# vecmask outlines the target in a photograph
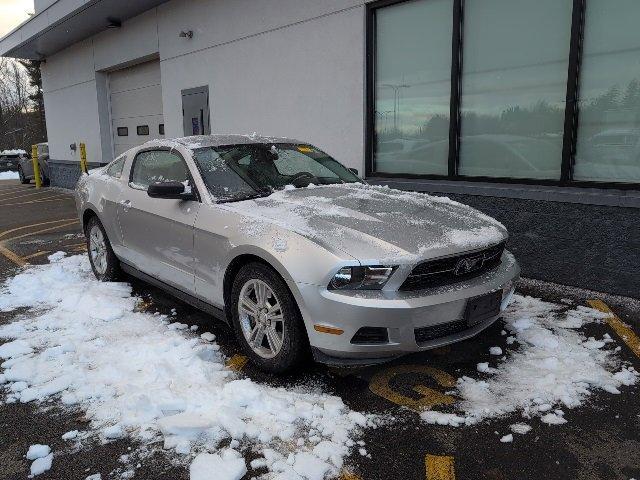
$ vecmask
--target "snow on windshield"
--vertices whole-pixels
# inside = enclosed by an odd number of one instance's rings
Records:
[[[31,307],[29,312],[17,315],[12,323],[0,326],[0,338],[8,341],[0,346],[0,358],[4,359],[0,383],[9,385],[6,402],[47,401],[56,397],[64,406],[84,409],[92,427],[80,437],[98,436],[107,440],[129,435],[148,445],[156,443],[179,454],[195,456],[193,469],[214,465],[226,465],[242,473],[247,467],[240,451],[251,447],[270,471],[297,478],[294,474],[320,479],[338,473],[345,457],[354,446],[358,431],[372,421],[371,417],[349,410],[339,398],[323,392],[321,388],[304,386],[281,388],[258,384],[235,373],[225,366],[225,359],[210,335],[195,336],[174,318],[136,311],[137,301],[127,283],[103,283],[94,279],[86,255],[67,257],[60,253],[50,256],[51,264],[29,268],[8,281],[0,290],[0,311],[10,311],[20,307]]]

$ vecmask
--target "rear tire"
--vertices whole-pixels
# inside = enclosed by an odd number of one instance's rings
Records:
[[[29,184],[30,182],[31,181],[27,178],[26,178],[22,169],[23,168],[19,166],[18,169],[19,179],[22,184]]]
[[[246,265],[240,269],[233,282],[231,295],[232,301],[231,308],[233,324],[237,339],[247,357],[260,369],[272,373],[284,373],[299,365],[308,357],[309,346],[304,324],[295,301],[285,282],[273,269],[261,263],[254,262]]]
[[[97,217],[94,216],[89,219],[85,228],[85,236],[87,244],[87,250],[92,269],[97,279],[104,282],[116,281],[121,277],[121,273],[119,261],[114,253],[104,228]]]

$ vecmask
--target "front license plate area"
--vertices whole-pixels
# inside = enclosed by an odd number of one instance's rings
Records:
[[[498,315],[500,311],[500,307],[502,298],[502,291],[498,289],[498,291],[473,298],[468,300],[465,311],[465,318],[468,327],[472,327],[489,319]]]

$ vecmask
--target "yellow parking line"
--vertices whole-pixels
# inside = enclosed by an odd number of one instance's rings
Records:
[[[35,253],[21,257],[22,259],[27,260],[41,256],[50,253],[50,251],[40,251]]]
[[[425,462],[426,480],[455,480],[454,458],[450,456],[439,456],[427,454],[425,457]]]
[[[65,223],[63,223],[50,227],[32,232],[30,232],[4,240],[4,242],[14,241],[25,237],[32,236],[37,234],[44,233],[61,228],[69,226],[80,222],[76,219],[72,219],[74,220],[69,220]]]
[[[242,371],[248,360],[246,356],[234,354],[227,362],[226,366],[232,370],[238,371]]]
[[[49,197],[41,199],[23,202],[4,204],[3,207],[22,205],[37,203],[43,203],[51,201],[54,201],[69,200],[69,197],[65,196],[51,196],[53,197]]]
[[[456,379],[447,373],[440,370],[422,365],[397,365],[383,370],[374,374],[370,381],[369,388],[371,392],[395,404],[406,407],[418,412],[427,410],[437,405],[449,405],[454,403],[455,399],[451,396],[423,385],[417,385],[413,386],[413,390],[417,393],[421,394],[421,398],[416,399],[395,391],[391,386],[391,380],[398,375],[425,375],[431,377],[440,386],[446,388],[453,388],[456,384]]]
[[[0,244],[0,254],[2,255],[12,262],[21,267],[25,266],[27,263],[24,259],[16,254],[12,251]]]
[[[343,471],[340,476],[340,480],[362,480],[362,478],[358,475],[354,473],[346,471]]]
[[[18,195],[15,194],[19,192],[0,193],[0,197],[4,198],[5,197],[10,197],[5,200],[11,201],[16,199],[23,198],[36,195],[41,195],[50,194],[53,192],[51,191],[44,190],[40,190],[38,191],[34,191],[26,193],[21,193]]]
[[[602,300],[588,300],[589,306],[609,315],[605,318],[609,325],[633,352],[636,356],[640,357],[640,338],[635,333],[631,327],[623,322]]]
[[[60,223],[61,221],[55,221],[43,222],[39,224],[30,225],[19,227],[0,233],[0,238],[10,233],[18,231],[27,228],[55,223],[59,223],[57,225],[13,237],[0,241],[0,254],[2,255],[12,262],[19,266],[24,266],[28,263],[25,258],[20,256],[5,246],[6,242],[13,241],[26,237],[47,232],[68,226],[78,222],[76,219],[65,219],[66,223]]]
[[[9,193],[13,193],[17,192],[26,191],[33,189],[35,187],[23,187],[19,185],[8,185],[8,187],[6,188],[0,188],[0,192]]]
[[[78,219],[74,218],[67,218],[65,219],[61,219],[44,222],[37,223],[35,224],[25,225],[8,230],[0,233],[0,238],[4,237],[9,234],[17,231],[39,226],[52,224],[54,223],[67,222]]]

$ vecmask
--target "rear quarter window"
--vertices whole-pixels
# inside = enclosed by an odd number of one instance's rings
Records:
[[[108,176],[115,178],[120,178],[122,174],[126,157],[124,155],[117,158],[113,161],[106,167],[105,172]]]

